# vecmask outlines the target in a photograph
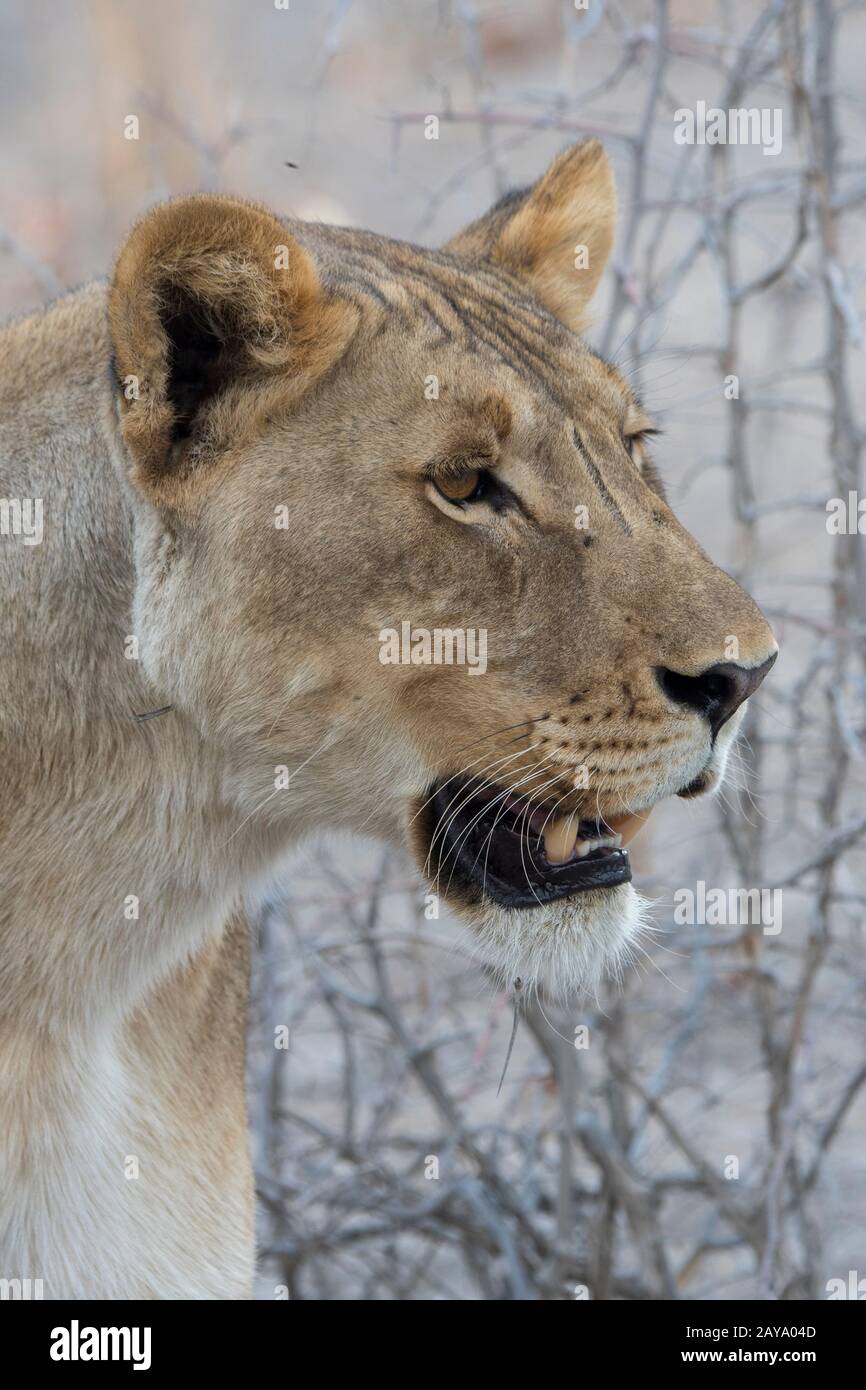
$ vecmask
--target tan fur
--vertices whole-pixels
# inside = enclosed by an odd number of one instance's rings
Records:
[[[488,216],[451,240],[447,249],[466,256],[480,255],[524,281],[540,303],[576,332],[584,327],[586,307],[596,288],[612,248],[616,213],[616,191],[611,169],[599,141],[588,141],[566,150],[525,197],[516,212],[499,220]],[[586,266],[576,273],[578,253],[585,253]]]
[[[420,813],[429,785],[469,767],[567,808],[638,809],[695,781],[717,782],[737,720],[711,748],[705,721],[664,697],[654,667],[694,674],[723,659],[733,633],[743,666],[759,666],[776,646],[752,600],[710,562],[662,501],[651,463],[622,436],[647,424],[627,385],[554,315],[578,323],[613,237],[613,182],[594,144],[565,153],[533,190],[509,200],[437,254],[361,232],[288,223],[237,199],[206,196],[172,202],[142,220],[121,252],[111,287],[90,286],[0,336],[0,495],[44,498],[46,535],[38,547],[1,537],[0,974],[0,1278],[43,1278],[47,1297],[248,1297],[252,1280],[252,1201],[242,1089],[246,963],[242,922],[291,845],[318,827],[343,825],[414,847],[422,873],[430,849]],[[510,912],[440,881],[484,959],[503,974],[571,989],[627,954],[639,909],[630,885],[581,895],[562,906]],[[490,665],[482,678],[454,666],[383,666],[379,633],[407,621],[426,628],[487,628]],[[434,481],[477,466],[494,470],[521,506],[453,508]],[[590,270],[573,270],[575,244],[591,247]],[[591,793],[572,790],[581,763],[592,769]],[[578,505],[589,506],[589,533],[573,524]]]

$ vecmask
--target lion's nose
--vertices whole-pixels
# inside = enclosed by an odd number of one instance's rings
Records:
[[[696,676],[688,676],[663,667],[655,668],[656,678],[664,693],[673,701],[693,709],[707,717],[714,736],[745,700],[754,693],[776,660],[776,651],[759,666],[750,668],[731,662],[714,664]]]

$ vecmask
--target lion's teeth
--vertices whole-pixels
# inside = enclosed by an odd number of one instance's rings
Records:
[[[575,847],[577,858],[583,858],[597,849],[606,847],[615,848],[620,848],[622,843],[622,837],[618,834],[584,840],[578,840]]]
[[[564,863],[571,858],[576,844],[580,818],[575,815],[559,817],[551,820],[546,824],[543,834],[545,853],[548,862],[554,864]]]
[[[597,849],[606,847],[619,848],[622,843],[622,837],[617,833],[586,839],[577,838],[580,821],[579,815],[561,817],[551,821],[545,826],[543,837],[546,857],[550,864],[562,864],[574,858],[583,859]]]
[[[627,813],[615,817],[607,816],[604,821],[611,829],[620,832],[622,841],[627,846],[639,831],[650,814],[652,807],[636,813]]]

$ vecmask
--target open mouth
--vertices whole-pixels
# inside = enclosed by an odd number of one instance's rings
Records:
[[[650,812],[588,819],[575,814],[555,817],[549,807],[533,807],[523,798],[466,780],[447,779],[429,790],[425,811],[429,850],[428,874],[442,892],[455,885],[508,907],[529,907],[567,898],[584,891],[612,888],[631,879],[631,867],[626,846]]]

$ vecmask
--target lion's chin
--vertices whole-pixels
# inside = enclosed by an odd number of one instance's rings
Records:
[[[502,988],[512,988],[518,979],[524,996],[541,989],[563,1004],[585,993],[595,991],[604,977],[620,978],[624,968],[633,961],[640,936],[649,924],[649,904],[636,892],[630,882],[613,887],[581,893],[575,897],[527,909],[505,908],[489,900],[472,907],[463,906],[458,915],[466,930],[474,955],[492,970]]]

